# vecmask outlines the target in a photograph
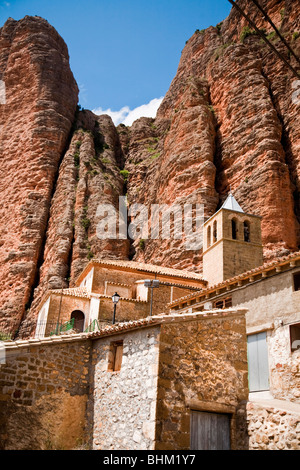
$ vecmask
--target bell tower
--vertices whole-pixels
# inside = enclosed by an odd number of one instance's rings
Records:
[[[232,194],[230,193],[223,205],[211,218],[206,221],[203,227],[203,278],[207,281],[210,286],[215,285],[250,270],[263,264],[263,250],[261,232],[261,217],[244,213],[242,209]]]

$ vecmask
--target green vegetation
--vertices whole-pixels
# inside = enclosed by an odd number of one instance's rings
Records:
[[[87,259],[90,261],[93,257],[94,259],[94,256],[92,252],[90,250],[87,255]]]
[[[297,32],[294,32],[292,36],[292,40],[294,41],[300,37],[300,32],[299,31],[295,31]]]
[[[286,12],[285,8],[282,8],[280,11],[281,19],[282,23],[284,21]]]
[[[209,105],[207,106],[209,110],[210,110],[213,115],[215,115],[215,110],[213,106],[211,105]]]
[[[142,239],[139,241],[139,245],[140,249],[144,251],[145,249],[145,241],[146,240]]]
[[[11,340],[12,338],[11,334],[1,331],[0,332],[0,341],[4,341]]]
[[[80,165],[80,156],[79,152],[76,152],[74,155],[74,164],[77,169]]]
[[[81,224],[85,229],[87,231],[91,223],[89,219],[87,218],[87,214],[88,208],[86,205],[83,209],[83,216],[81,220]]]
[[[122,170],[120,170],[120,174],[123,176],[125,184],[128,180],[129,176],[129,171],[124,169]]]
[[[218,34],[219,36],[221,34],[221,30],[223,23],[222,21],[221,23],[219,23],[216,27]]]
[[[250,26],[245,26],[242,31],[240,37],[240,41],[243,43],[246,38],[252,35],[257,35],[257,32],[249,27]]]
[[[272,32],[267,35],[266,34],[266,38],[270,41],[273,40],[277,38],[277,35],[275,31]]]
[[[86,231],[89,227],[91,223],[90,220],[91,219],[89,219],[86,217],[85,217],[81,220],[81,224],[85,229]]]

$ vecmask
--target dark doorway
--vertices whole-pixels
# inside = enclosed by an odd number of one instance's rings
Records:
[[[79,332],[83,332],[84,330],[84,328],[85,316],[83,312],[79,310],[76,310],[72,312],[71,316],[71,320],[74,319],[74,329]]]

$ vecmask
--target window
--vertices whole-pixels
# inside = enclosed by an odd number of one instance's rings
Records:
[[[213,242],[214,244],[217,240],[217,221],[214,221],[213,228]]]
[[[114,342],[110,344],[110,347],[108,357],[108,371],[111,372],[120,371],[121,369],[122,360],[123,352],[123,341],[118,341],[120,342]]]
[[[211,245],[211,229],[210,225],[207,229],[207,247],[210,247]]]
[[[290,332],[291,350],[292,352],[298,350],[296,349],[300,349],[300,323],[297,324],[291,325],[290,326]]]
[[[230,297],[231,298],[222,299],[215,302],[214,307],[214,308],[219,309],[223,309],[232,307],[232,298]]]
[[[246,242],[250,242],[250,223],[247,221],[245,221],[244,224],[244,241]]]
[[[236,219],[232,219],[231,223],[232,225],[232,238],[233,240],[237,240],[237,223]]]
[[[298,272],[293,275],[294,283],[294,289],[295,291],[299,291],[300,289],[300,272]]]

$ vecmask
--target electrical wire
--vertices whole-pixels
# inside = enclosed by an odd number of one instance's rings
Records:
[[[259,30],[255,24],[236,2],[232,0],[228,0],[240,13],[249,23],[261,37],[277,55],[287,66],[297,78],[298,79],[300,79],[300,74],[296,70],[285,58],[274,46],[267,38],[264,33],[260,30]]]
[[[259,3],[257,0],[251,0],[257,7],[265,17],[268,22],[273,28],[280,39],[288,49],[300,65],[300,59],[282,35],[265,10],[264,9]]]

